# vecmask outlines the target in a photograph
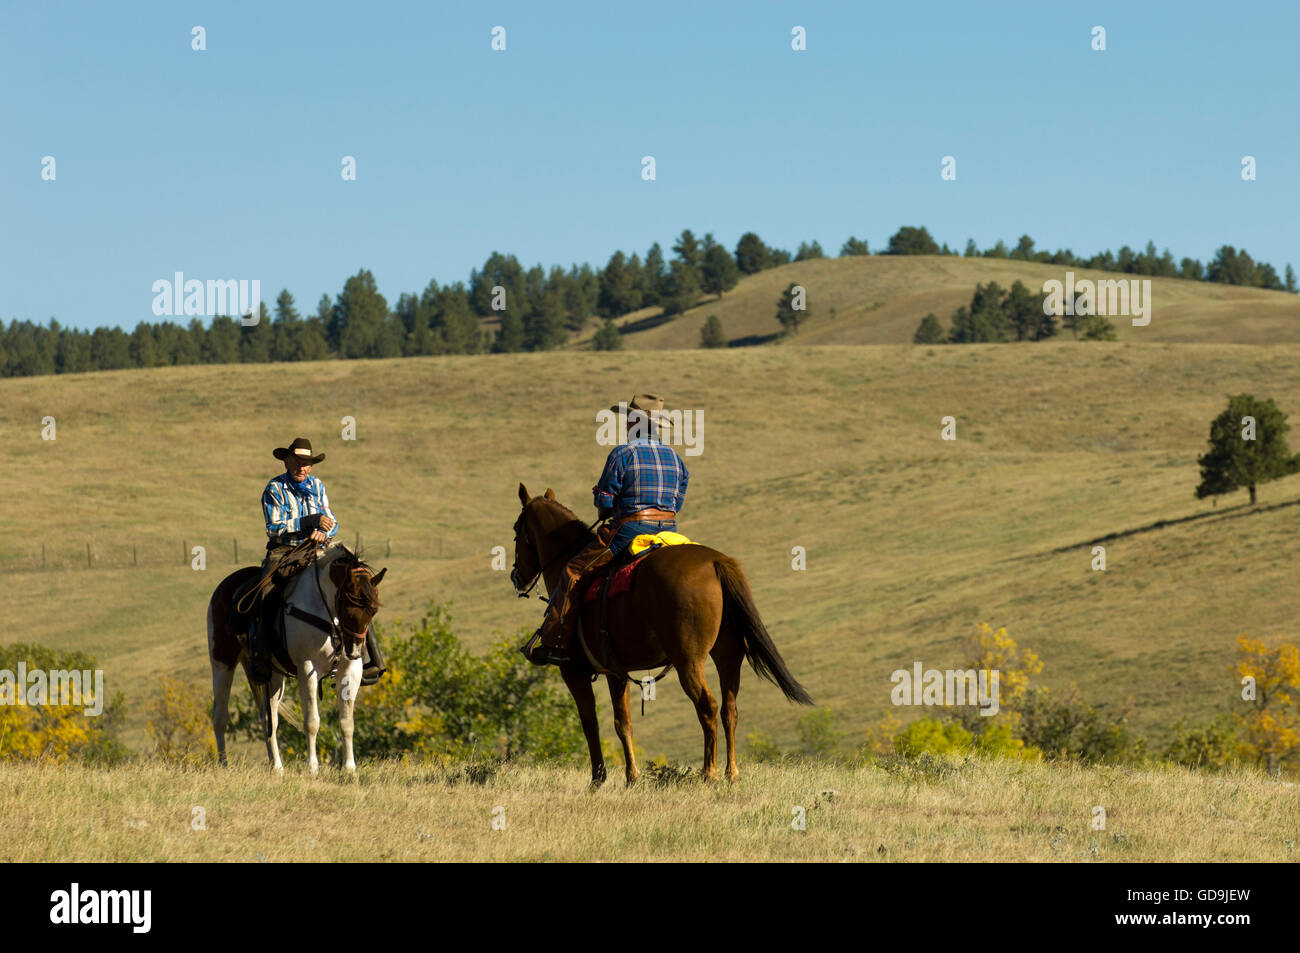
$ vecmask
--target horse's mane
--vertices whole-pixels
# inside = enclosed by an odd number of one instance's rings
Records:
[[[327,566],[340,561],[349,569],[359,567],[371,570],[370,566],[361,559],[359,553],[355,553],[342,542],[336,541],[327,546],[322,563]],[[368,576],[353,576],[349,572],[349,577],[354,580],[359,591],[358,595],[361,603],[370,609],[380,607],[377,590]]]
[[[554,533],[572,537],[574,543],[585,536],[587,539],[594,538],[594,534],[587,526],[585,522],[566,506],[557,500],[544,497],[537,497],[536,499],[546,506],[557,511],[561,516],[566,518],[564,523],[557,527]]]

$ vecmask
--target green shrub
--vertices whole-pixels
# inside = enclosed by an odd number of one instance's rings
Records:
[[[377,685],[361,689],[355,714],[354,745],[358,756],[430,758],[448,763],[455,761],[546,760],[569,762],[578,761],[586,748],[576,709],[556,670],[531,665],[516,650],[519,638],[501,640],[480,657],[468,652],[454,633],[448,607],[431,602],[429,612],[416,624],[397,623],[389,630],[378,628],[389,670]],[[323,703],[318,752],[329,752],[339,743],[336,709],[328,693]],[[247,693],[237,702],[235,724],[248,738],[261,739],[260,719]],[[290,750],[306,744],[300,730],[280,720],[281,749]],[[296,686],[290,683],[285,694],[296,699]]]
[[[971,753],[974,736],[955,721],[941,721],[937,719],[923,718],[912,722],[894,737],[894,749],[902,757],[913,758],[922,754],[939,755],[959,755]]]
[[[1208,722],[1189,725],[1182,719],[1174,726],[1175,738],[1166,748],[1163,754],[1164,759],[1189,767],[1219,770],[1237,761],[1241,742],[1237,734],[1235,719],[1229,714],[1223,714]]]

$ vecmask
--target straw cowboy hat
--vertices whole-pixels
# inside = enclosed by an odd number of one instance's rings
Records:
[[[649,394],[636,394],[626,406],[616,404],[609,409],[614,413],[626,412],[630,426],[635,416],[645,417],[658,427],[664,429],[671,429],[671,420],[663,415],[664,399],[660,396]]]
[[[324,460],[325,454],[313,456],[311,442],[307,438],[299,437],[293,440],[288,447],[273,449],[273,456],[283,461],[291,459],[299,464],[314,465]]]

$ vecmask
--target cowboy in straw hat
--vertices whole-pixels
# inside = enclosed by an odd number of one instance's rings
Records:
[[[676,516],[683,504],[690,473],[675,449],[660,441],[661,432],[669,423],[662,413],[663,397],[638,393],[630,403],[611,406],[610,411],[627,415],[627,442],[614,447],[608,456],[599,482],[593,487],[594,503],[602,520],[613,519],[600,528],[594,541],[570,560],[551,595],[544,621],[525,653],[534,664],[559,664],[566,661],[578,613],[568,611],[571,593],[582,590],[577,581],[603,566],[626,550],[636,536],[676,530]]]
[[[286,447],[276,448],[271,453],[284,464],[284,471],[271,479],[264,490],[261,499],[268,539],[266,556],[262,565],[263,580],[272,573],[289,551],[307,539],[323,544],[337,534],[338,528],[323,482],[311,474],[312,467],[324,460],[325,454],[314,455],[310,440],[298,436]],[[273,600],[263,597],[257,623],[251,627],[249,635],[250,670],[254,681],[267,681],[271,673],[269,632],[272,619],[268,610]]]

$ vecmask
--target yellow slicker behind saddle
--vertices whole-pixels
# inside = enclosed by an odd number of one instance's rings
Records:
[[[630,552],[633,557],[639,556],[646,550],[661,545],[673,545],[694,544],[692,540],[679,533],[671,531],[662,531],[657,534],[643,534],[635,537],[629,547]]]

